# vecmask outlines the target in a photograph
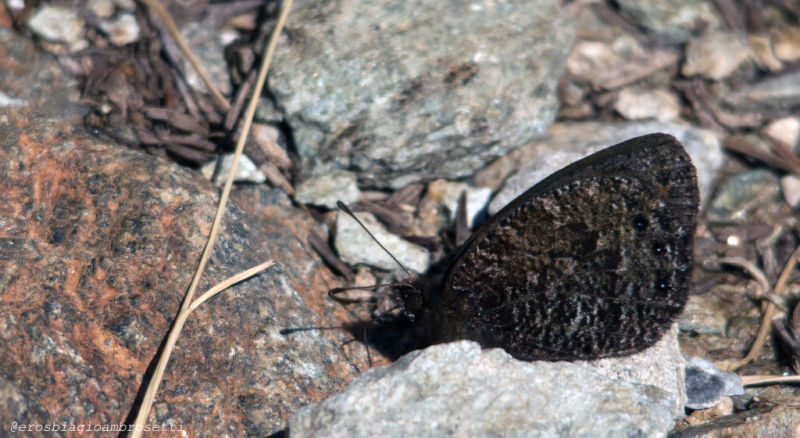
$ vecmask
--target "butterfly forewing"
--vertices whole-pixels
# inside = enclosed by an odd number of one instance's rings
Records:
[[[472,339],[487,347],[502,347],[516,358],[556,360],[585,359],[624,355],[642,350],[657,341],[681,311],[687,298],[698,203],[695,169],[679,142],[665,134],[653,134],[620,143],[568,166],[525,192],[493,217],[470,238],[449,270],[441,294],[438,310],[427,314],[435,319],[439,340]]]

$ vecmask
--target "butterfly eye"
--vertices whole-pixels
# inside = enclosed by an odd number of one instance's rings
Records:
[[[667,246],[664,242],[658,241],[654,242],[653,241],[652,250],[654,255],[661,256],[667,253]]]
[[[633,223],[633,227],[638,231],[643,231],[648,228],[649,223],[648,219],[646,217],[639,215],[634,218]]]

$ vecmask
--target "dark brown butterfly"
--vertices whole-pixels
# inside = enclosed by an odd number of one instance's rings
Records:
[[[412,314],[431,343],[465,339],[477,341],[484,347],[500,347],[519,360],[575,360],[627,355],[643,350],[659,340],[685,306],[692,267],[693,240],[699,204],[695,168],[678,140],[666,134],[651,134],[622,142],[567,166],[526,191],[483,224],[462,247],[448,269],[441,288],[404,292],[405,309]]]

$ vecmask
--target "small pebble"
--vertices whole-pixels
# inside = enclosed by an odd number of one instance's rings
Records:
[[[630,88],[624,88],[620,92],[615,103],[614,108],[624,117],[631,120],[642,119],[655,119],[661,121],[673,120],[677,119],[680,113],[680,103],[677,97],[672,93],[664,89],[646,90],[637,90]]]
[[[744,393],[741,377],[736,374],[721,370],[708,361],[700,358],[686,356],[686,374],[685,378],[687,399],[686,407],[690,409],[707,409],[719,404],[724,397],[734,395],[740,395]]]
[[[450,220],[454,221],[456,217],[458,202],[461,193],[466,191],[467,195],[466,203],[468,228],[472,228],[474,221],[482,211],[484,211],[491,197],[492,190],[486,187],[473,187],[463,183],[455,183],[443,180],[437,180],[430,183],[428,187],[428,192],[429,196],[438,198],[438,201],[448,209],[450,216]]]
[[[792,173],[781,178],[781,187],[785,201],[794,209],[800,207],[800,177]]]
[[[234,181],[239,182],[262,183],[266,181],[266,177],[246,155],[241,155],[237,168],[237,172]],[[229,170],[233,161],[233,154],[228,154],[223,157],[220,170],[216,179],[211,182],[218,186],[223,186]],[[201,168],[201,172],[206,179],[211,181],[217,166],[216,160],[206,164]]]
[[[89,0],[87,4],[89,10],[96,16],[100,18],[110,18],[114,14],[115,10],[115,3],[111,0]]]
[[[84,21],[77,13],[70,9],[66,8],[49,6],[46,5],[39,8],[27,22],[28,27],[38,36],[46,40],[53,42],[58,42],[70,44],[76,43],[82,39],[84,30]]]
[[[749,45],[739,34],[727,32],[712,32],[701,37],[690,40],[686,50],[686,61],[681,71],[685,76],[700,75],[716,80],[724,79],[735,71],[742,64],[751,57]]]
[[[796,117],[784,117],[771,122],[764,128],[763,133],[766,137],[774,141],[779,142],[793,150],[797,146],[800,141],[800,118]]]
[[[140,30],[134,14],[125,13],[120,15],[120,17],[113,21],[104,23],[102,26],[103,30],[107,33],[112,44],[119,46],[123,46],[134,42],[138,40]]]
[[[790,27],[776,34],[775,34],[773,42],[774,50],[777,57],[783,61],[792,62],[800,59],[800,28],[796,27]]]
[[[342,260],[352,265],[359,264],[364,264],[387,270],[397,270],[402,268],[385,252],[378,245],[361,226],[348,215],[339,211],[336,222],[336,229],[335,246]],[[374,215],[366,212],[356,212],[357,216],[364,225],[385,248],[398,259],[403,266],[415,272],[422,273],[427,270],[430,260],[430,254],[424,249],[388,232],[384,226],[378,222]]]
[[[771,38],[767,35],[756,34],[748,36],[748,42],[752,51],[754,60],[757,64],[766,68],[773,72],[778,72],[783,69],[783,64],[780,59],[777,58],[773,49]]]
[[[598,71],[607,71],[612,69],[616,66],[624,63],[624,58],[617,54],[611,45],[603,42],[593,41],[579,41],[575,45],[570,53],[567,62],[567,67],[570,73],[579,78],[591,78]]]

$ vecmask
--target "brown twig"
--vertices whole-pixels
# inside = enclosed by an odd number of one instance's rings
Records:
[[[743,366],[755,359],[762,349],[769,333],[769,330],[772,324],[772,320],[778,307],[770,300],[767,304],[759,331],[754,342],[746,356],[742,359],[730,365],[727,370],[731,371]],[[774,295],[779,296],[783,294],[786,288],[786,284],[790,276],[794,270],[800,253],[800,246],[798,246],[792,254],[790,258],[787,262],[773,290]]]
[[[354,272],[334,254],[329,247],[326,240],[319,234],[312,230],[307,237],[307,240],[310,246],[321,256],[323,260],[343,275],[348,283],[351,283],[354,279]]]
[[[722,264],[726,264],[736,266],[748,272],[756,281],[760,290],[758,292],[762,295],[766,293],[770,290],[769,282],[766,276],[761,269],[760,269],[753,263],[741,257],[726,257],[724,258],[712,258],[700,260],[704,262],[710,262]]]
[[[380,220],[386,224],[391,232],[395,234],[401,234],[410,228],[411,224],[403,215],[399,213],[397,209],[393,209],[379,204],[367,201],[360,200],[354,205],[354,209],[361,211],[366,211],[373,214]]]
[[[197,58],[192,52],[188,44],[183,38],[167,10],[163,6],[158,0],[139,0],[143,3],[161,19],[170,35],[196,71],[221,108],[226,111],[230,108],[230,104],[213,84]]]
[[[745,138],[741,136],[734,135],[726,138],[724,142],[724,148],[740,153],[763,162],[773,167],[793,173],[800,173],[800,158],[794,156],[793,159],[787,159],[782,155],[761,150],[755,147]]]
[[[252,276],[274,265],[274,261],[270,260],[268,261],[236,274],[217,284],[194,300],[189,307],[189,312],[194,310],[208,300],[220,292],[231,286]]]

